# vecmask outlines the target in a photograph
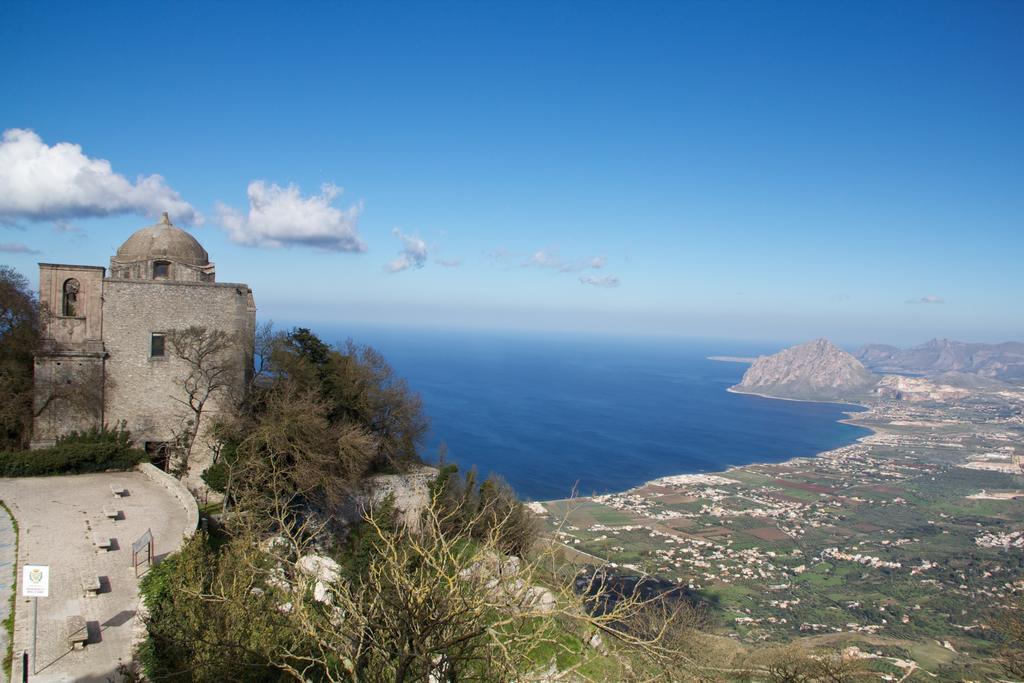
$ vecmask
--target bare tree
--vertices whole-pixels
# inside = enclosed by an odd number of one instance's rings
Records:
[[[851,683],[855,681],[877,679],[877,675],[868,670],[863,659],[830,650],[814,652],[798,644],[791,644],[775,647],[766,647],[755,651],[749,662],[750,666],[748,676],[756,680],[763,680],[769,683]]]
[[[273,321],[267,321],[257,325],[255,329],[253,351],[252,355],[253,361],[253,370],[249,383],[251,387],[267,380],[272,373],[272,358],[276,347],[282,344],[285,336],[283,332],[274,332]]]
[[[200,430],[204,413],[212,399],[229,400],[236,397],[231,395],[241,384],[243,358],[247,357],[242,341],[237,335],[221,330],[213,330],[200,326],[192,326],[169,332],[167,336],[172,356],[184,363],[187,369],[184,375],[178,379],[178,386],[183,390],[185,398],[171,396],[188,409],[175,436],[176,461],[174,471],[180,479],[187,474],[192,455]]]

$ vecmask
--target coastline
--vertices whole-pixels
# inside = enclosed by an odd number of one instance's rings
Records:
[[[754,462],[730,466],[725,469],[708,472],[692,472],[666,475],[646,481],[622,491],[609,492],[601,495],[611,495],[628,493],[652,485],[667,478],[720,476],[748,467],[775,464],[785,465],[798,460],[823,457],[833,452],[847,447],[851,444],[826,450],[807,456],[795,456],[772,463]],[[814,403],[828,403],[863,408],[861,412],[846,412],[847,417],[836,422],[866,428],[870,433],[857,438],[852,443],[858,443],[883,433],[879,428],[860,423],[856,417],[871,415],[872,409],[869,405],[847,401],[827,401],[808,399],[795,399],[735,390],[735,387],[728,387],[725,391],[736,394],[756,396],[767,399]],[[586,500],[594,496],[580,496],[567,498],[532,501],[539,504],[556,503],[572,500]]]
[[[864,439],[881,433],[879,429],[868,425],[860,424],[856,421],[856,416],[870,413],[872,407],[864,403],[858,403],[851,401],[833,401],[809,399],[798,399],[782,397],[766,394],[736,390],[735,386],[725,389],[729,393],[755,396],[766,399],[813,403],[822,403],[858,407],[864,410],[855,413],[847,411],[844,413],[849,417],[836,421],[845,424],[849,424],[869,430],[870,434],[858,438],[853,443],[858,443]],[[817,453],[813,456],[795,456],[783,462],[788,462],[800,457],[818,457],[837,449],[831,449]],[[769,463],[747,463],[746,465],[730,467],[730,470],[749,465],[766,464]]]
[[[851,405],[869,409],[869,407],[849,400],[836,400],[806,399],[792,398],[754,392],[737,390],[734,386],[726,389],[726,392],[741,395],[746,395],[755,396],[768,399],[789,401],[796,402],[819,403],[841,405]]]

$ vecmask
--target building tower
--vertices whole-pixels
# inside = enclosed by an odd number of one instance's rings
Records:
[[[104,267],[40,263],[40,298],[44,344],[36,359],[34,446],[47,446],[68,432],[124,422],[137,445],[159,456],[179,436],[188,417],[186,383],[191,367],[170,341],[180,332],[190,328],[227,335],[232,340],[223,354],[232,371],[228,386],[211,397],[196,443],[201,456],[210,449],[200,443],[216,414],[244,391],[252,366],[256,311],[251,289],[245,284],[216,282],[215,268],[204,248],[192,235],[173,225],[165,212],[160,222],[132,233],[110,260],[109,272]],[[194,455],[189,478],[196,478],[209,458]]]

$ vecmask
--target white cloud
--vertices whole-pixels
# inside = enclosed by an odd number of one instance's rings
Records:
[[[34,131],[22,129],[7,129],[0,140],[0,222],[12,222],[18,219],[59,221],[68,219],[133,213],[154,216],[166,210],[177,224],[194,225],[202,224],[202,215],[168,185],[160,175],[139,176],[134,183],[113,171],[109,160],[90,158],[83,154],[81,145],[64,142],[49,146]]]
[[[557,253],[553,253],[546,250],[541,250],[534,253],[522,266],[529,267],[533,266],[541,268],[548,268],[561,269],[563,264]]]
[[[0,243],[0,253],[25,254],[39,254],[40,252],[20,243]]]
[[[919,298],[913,298],[909,299],[904,303],[913,304],[943,304],[945,300],[940,297],[934,296],[924,296]]]
[[[403,247],[397,258],[389,263],[384,267],[388,272],[395,273],[410,269],[418,269],[423,267],[428,257],[428,251],[426,243],[420,238],[402,233],[399,229],[395,228],[392,233],[401,240]]]
[[[603,276],[583,276],[578,279],[583,284],[599,287],[612,288],[620,286],[621,282],[617,276],[609,275]]]
[[[526,269],[548,270],[564,274],[578,274],[593,270],[601,270],[607,265],[608,259],[603,255],[585,259],[564,260],[556,249],[540,249],[527,256],[522,253],[515,253],[502,246],[495,250],[484,254],[495,264],[506,267],[515,267]],[[617,287],[620,283],[619,279],[614,276],[598,277],[594,276],[583,276],[579,278],[581,283],[604,287]]]
[[[459,259],[454,259],[436,258],[433,262],[444,267],[451,268],[458,267],[462,265],[462,261]]]
[[[525,268],[532,267],[544,269],[552,269],[562,273],[578,273],[590,269],[602,269],[606,264],[607,258],[603,256],[598,256],[588,260],[565,261],[559,255],[557,251],[543,249],[536,252],[520,265]]]
[[[343,210],[332,206],[333,201],[343,190],[332,183],[324,183],[319,194],[307,197],[302,196],[299,188],[292,183],[285,187],[258,180],[249,183],[247,190],[249,209],[247,216],[222,202],[217,205],[218,219],[227,231],[231,240],[242,245],[276,248],[288,246],[308,246],[330,251],[349,252],[365,252],[367,247],[357,233],[357,221],[362,208],[361,202]]]

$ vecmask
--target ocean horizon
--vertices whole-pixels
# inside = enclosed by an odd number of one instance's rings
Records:
[[[481,476],[500,475],[526,500],[545,500],[621,491],[665,475],[721,471],[733,466],[810,456],[846,445],[871,432],[864,428],[839,421],[861,408],[846,404],[785,401],[726,391],[740,380],[747,364],[708,360],[709,355],[754,356],[779,350],[774,344],[721,340],[683,340],[493,332],[479,332],[321,325],[312,329],[328,343],[342,343],[347,339],[375,347],[422,398],[431,425],[423,455],[435,465],[442,442],[447,448],[446,462],[455,463],[464,471],[475,466]]]

